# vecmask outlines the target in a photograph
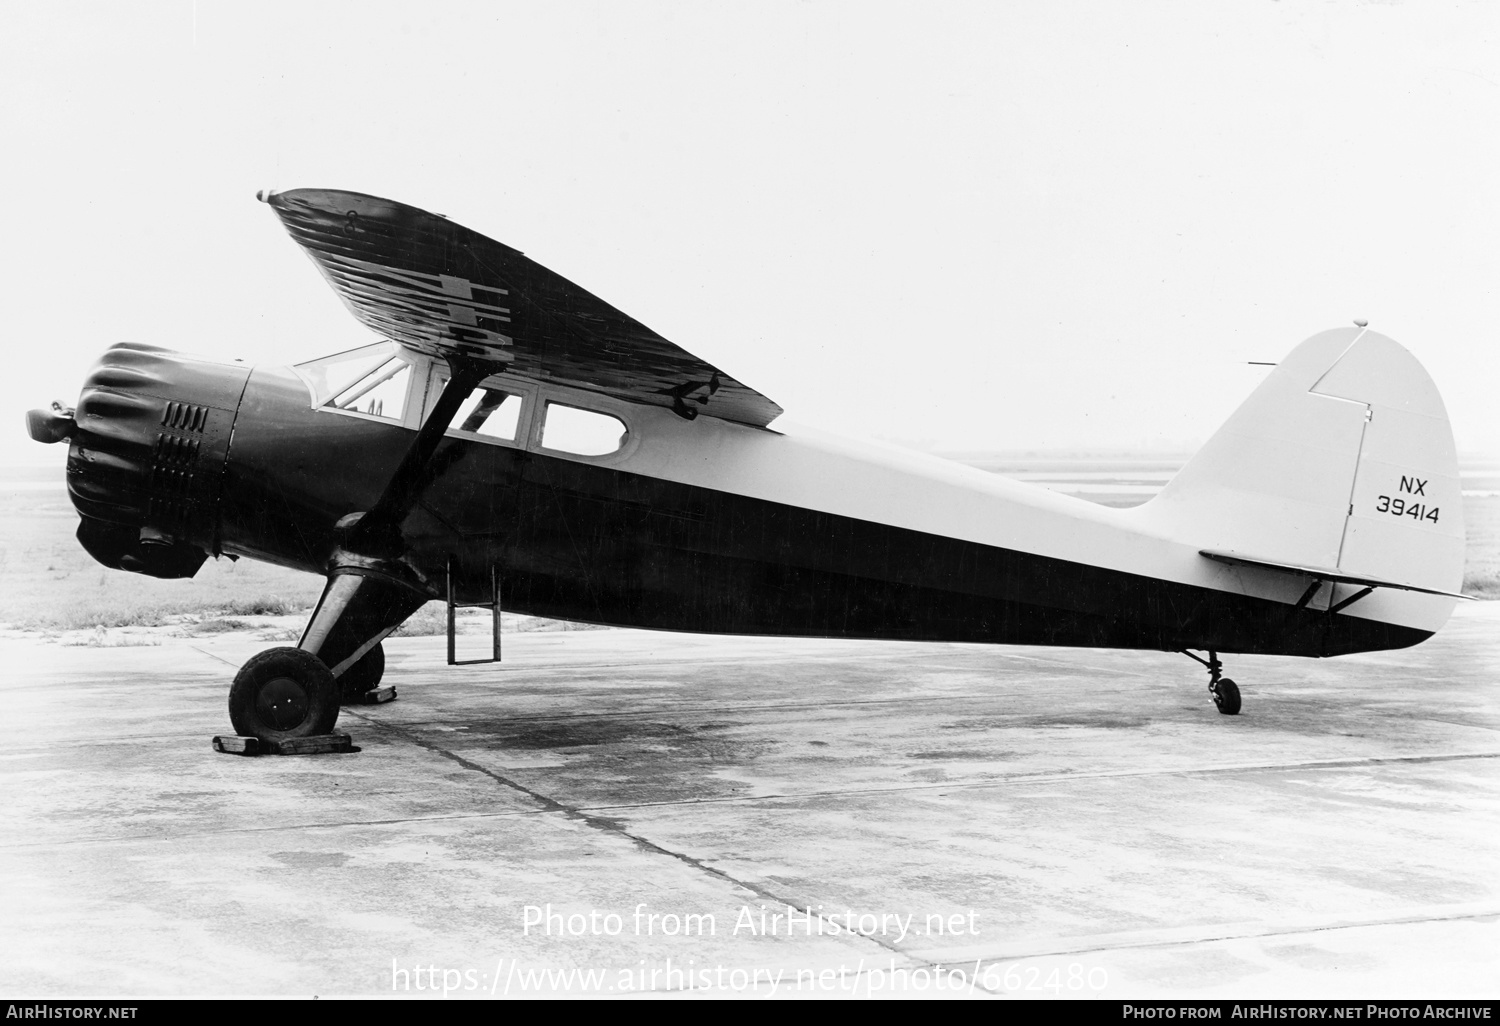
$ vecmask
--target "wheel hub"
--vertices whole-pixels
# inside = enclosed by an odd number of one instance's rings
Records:
[[[310,697],[305,687],[293,678],[282,676],[268,681],[259,691],[256,697],[256,711],[262,721],[277,730],[291,730],[300,724],[307,716],[310,706]]]

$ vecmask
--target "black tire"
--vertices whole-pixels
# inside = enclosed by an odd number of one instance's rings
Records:
[[[265,741],[276,741],[331,733],[339,714],[339,687],[330,670],[315,656],[297,648],[283,647],[260,653],[250,659],[237,674],[229,694],[229,711],[231,723],[237,735],[255,737]]]
[[[1219,681],[1213,692],[1214,701],[1220,713],[1227,715],[1234,715],[1239,713],[1241,709],[1241,696],[1235,681],[1225,678]]]
[[[343,703],[360,702],[364,695],[378,686],[383,676],[385,661],[382,643],[378,644],[351,666],[338,679]]]

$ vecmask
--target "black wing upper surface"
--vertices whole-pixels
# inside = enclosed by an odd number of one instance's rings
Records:
[[[430,355],[461,354],[490,361],[523,378],[591,390],[632,402],[664,406],[761,427],[783,412],[777,404],[672,343],[614,307],[513,249],[438,215],[395,202],[353,192],[301,189],[263,196],[298,243],[302,245],[355,317],[378,334]]]

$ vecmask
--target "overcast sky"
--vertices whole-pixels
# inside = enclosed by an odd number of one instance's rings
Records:
[[[261,188],[329,187],[374,193],[432,210],[520,249],[782,404],[792,419],[846,433],[962,449],[1192,447],[1202,442],[1265,373],[1245,361],[1278,359],[1309,334],[1363,317],[1418,355],[1445,396],[1461,449],[1500,453],[1496,282],[1500,272],[1500,6],[1492,3],[1052,3],[716,2],[294,4],[179,1],[143,4],[7,3],[0,11],[6,369],[0,377],[0,464],[63,458],[25,438],[21,412],[55,398],[73,403],[86,368],[109,343],[132,339],[211,356],[289,363],[369,341],[254,193]]]

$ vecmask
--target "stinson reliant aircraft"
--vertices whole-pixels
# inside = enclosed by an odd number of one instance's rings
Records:
[[[111,347],[89,373],[77,405],[29,413],[32,438],[70,443],[66,475],[84,549],[106,566],[164,578],[191,577],[209,555],[253,558],[324,575],[327,582],[298,645],[261,652],[241,667],[229,691],[230,720],[238,734],[273,743],[330,733],[345,702],[376,688],[385,667],[381,640],[430,599],[482,605],[554,618],[675,631],[1149,649],[1186,653],[1206,666],[1218,711],[1237,713],[1241,694],[1221,672],[1220,652],[1326,656],[1415,645],[1441,628],[1460,597],[1465,542],[1456,454],[1442,399],[1417,361],[1393,341],[1362,326],[1321,332],[1296,347],[1157,497],[1134,509],[1109,508],[926,455],[775,426],[780,406],[514,249],[423,210],[353,192],[301,190],[261,195],[357,318],[381,338],[368,346],[287,368],[213,362],[134,343]]]

